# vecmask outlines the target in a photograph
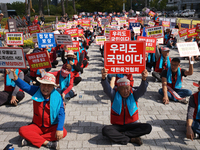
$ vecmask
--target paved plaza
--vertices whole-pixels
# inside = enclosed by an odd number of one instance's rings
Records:
[[[103,64],[101,60],[101,56],[98,45],[92,44],[88,50],[90,59],[89,66],[85,69],[83,74],[81,75],[82,79],[81,83],[75,87],[75,89],[78,95],[67,103],[65,113],[66,113],[65,126],[68,133],[66,137],[60,141],[60,149],[63,150],[127,150],[139,150],[137,149],[146,150],[187,150],[200,149],[200,140],[196,140],[192,141],[185,138],[186,134],[186,121],[187,105],[170,101],[169,105],[162,104],[162,97],[158,94],[158,90],[162,87],[160,82],[155,82],[150,73],[148,77],[149,85],[144,96],[139,99],[139,121],[149,123],[153,126],[152,132],[148,135],[142,136],[143,142],[143,146],[137,146],[130,143],[127,145],[119,145],[112,142],[101,134],[102,126],[110,124],[110,101],[103,91],[102,87],[100,83],[101,79],[101,69],[103,68]],[[32,146],[21,147],[21,138],[18,133],[18,129],[22,126],[29,124],[32,120],[33,112],[32,100],[30,95],[26,94],[26,95],[23,101],[19,103],[17,107],[7,106],[0,106],[0,148],[1,150],[9,143],[13,143],[15,150],[28,150],[37,149],[36,147]],[[191,89],[193,93],[197,91],[197,88],[193,86],[193,82],[200,80],[199,68],[200,62],[195,62],[193,75],[183,79],[183,88]],[[141,75],[134,75],[134,86],[139,86],[141,79]],[[187,69],[189,66],[188,60],[181,60],[181,68]],[[179,56],[177,50],[170,50],[170,57],[175,57]],[[51,70],[59,70],[63,64],[60,60],[58,67]],[[39,149],[46,149],[44,146]],[[1,86],[0,90],[3,90],[3,86]],[[80,94],[82,97],[78,98]]]

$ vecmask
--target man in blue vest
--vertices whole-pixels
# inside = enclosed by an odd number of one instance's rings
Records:
[[[148,75],[147,69],[142,72],[142,80],[140,85],[137,89],[131,88],[130,83],[130,81],[126,78],[124,78],[118,79],[117,84],[117,89],[112,89],[108,82],[106,78],[108,70],[108,69],[103,68],[102,71],[102,78],[101,83],[103,87],[104,91],[110,99],[111,101],[111,124],[113,125],[108,125],[103,128],[102,130],[102,134],[110,139],[114,142],[124,145],[125,145],[129,142],[139,144],[137,145],[141,145],[143,144],[141,139],[140,136],[150,133],[152,129],[151,125],[146,123],[139,123],[138,121],[139,117],[138,112],[138,101],[139,97],[143,96],[146,91],[148,84],[146,78]]]
[[[193,62],[194,58],[192,56],[192,61],[189,61],[189,70],[181,69],[180,66],[180,59],[178,58],[173,58],[171,62],[171,66],[167,69],[162,71],[162,88],[158,91],[163,97],[163,102],[164,104],[168,104],[169,103],[169,99],[173,100],[177,102],[181,102],[187,104],[188,101],[187,101],[186,97],[192,95],[192,91],[187,89],[182,89],[182,76],[186,76],[194,74],[193,73]]]
[[[198,92],[197,92],[191,96],[190,96],[188,108],[187,113],[187,119],[186,136],[187,138],[192,140],[192,142],[194,138],[199,138],[200,132],[200,109],[199,111],[200,107],[199,108],[200,104],[200,81],[197,85],[197,83],[193,83],[194,86],[198,87]]]

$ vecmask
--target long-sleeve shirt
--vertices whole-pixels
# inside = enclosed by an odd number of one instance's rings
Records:
[[[73,81],[75,81],[73,80],[73,76],[71,75],[71,77],[70,77],[70,83],[69,83],[69,86],[63,92],[66,95],[67,93],[69,93],[70,90],[72,89],[73,86]],[[56,71],[56,72],[49,72],[50,74],[53,74],[56,77],[56,84],[59,84],[60,71]],[[71,74],[71,73],[70,74]]]
[[[18,86],[15,86],[14,90],[13,89],[12,96],[16,96],[20,88]],[[19,73],[18,78],[22,79],[23,80],[24,79],[24,74],[23,71],[22,71]],[[6,72],[5,69],[2,69],[0,70],[0,73],[4,73],[5,76],[6,76]],[[6,81],[4,81],[4,84],[6,84]],[[4,85],[4,86],[6,86]]]
[[[194,97],[195,96],[191,95],[189,101],[189,103],[187,113],[187,121],[189,119],[193,119],[194,109],[195,111],[195,104]]]
[[[22,90],[26,92],[32,96],[36,93],[39,88],[39,86],[32,86],[27,83],[19,78],[15,81],[15,82],[17,86],[19,86]],[[62,131],[63,129],[65,118],[65,113],[64,109],[63,102],[61,102],[61,106],[59,111],[58,120],[57,130]]]
[[[143,79],[139,87],[136,89],[133,87],[132,88],[133,93],[135,101],[138,101],[139,97],[143,96],[147,89],[148,84],[147,80],[143,81]],[[101,83],[103,87],[104,92],[105,92],[110,99],[112,103],[114,100],[114,98],[116,93],[115,89],[113,89],[111,88],[109,83],[108,83],[107,79],[103,80],[102,78]],[[123,100],[124,101],[125,101],[124,97]]]

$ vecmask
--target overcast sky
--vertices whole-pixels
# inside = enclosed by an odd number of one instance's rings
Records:
[[[12,3],[18,1],[25,2],[25,0],[0,0],[0,3]]]

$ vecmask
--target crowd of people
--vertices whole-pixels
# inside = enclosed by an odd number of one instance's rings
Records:
[[[104,36],[104,28],[101,24],[101,18],[109,18],[109,26],[117,17],[117,13],[107,16],[98,15],[92,16],[92,20],[97,22],[92,31],[87,27],[83,27],[80,25],[72,25],[71,28],[75,28],[84,29],[84,34],[80,37],[72,39],[79,42],[80,51],[76,52],[67,49],[67,45],[57,45],[54,47],[39,48],[36,42],[32,53],[36,53],[46,51],[51,62],[52,68],[56,68],[58,64],[58,52],[61,58],[62,68],[58,71],[51,71],[51,68],[39,69],[4,69],[0,71],[4,74],[4,90],[0,92],[0,105],[10,105],[17,106],[20,101],[25,97],[25,92],[32,96],[33,104],[33,118],[32,123],[26,126],[22,126],[19,130],[19,134],[23,137],[22,146],[31,144],[37,147],[45,146],[49,148],[58,149],[58,141],[66,136],[67,132],[64,126],[66,104],[69,100],[77,95],[75,88],[82,80],[80,75],[84,73],[84,70],[89,64],[88,50],[90,45],[94,40],[97,35]],[[192,95],[192,90],[182,88],[183,76],[186,77],[193,74],[193,67],[194,57],[188,57],[189,65],[188,69],[180,68],[180,58],[175,57],[171,59],[169,56],[170,50],[173,48],[177,49],[177,35],[173,35],[170,29],[166,29],[163,44],[157,44],[155,53],[146,53],[146,69],[141,72],[141,83],[139,87],[134,87],[134,74],[108,74],[108,68],[103,68],[101,72],[102,76],[101,83],[104,91],[111,101],[111,125],[104,126],[102,130],[102,134],[114,142],[125,145],[130,142],[135,143],[139,145],[143,144],[141,136],[151,133],[152,127],[151,125],[147,123],[139,123],[139,117],[138,106],[139,98],[144,95],[147,90],[148,84],[147,78],[148,72],[152,72],[152,77],[155,78],[155,82],[161,82],[162,88],[158,91],[162,98],[163,104],[169,104],[169,100],[186,104],[189,102],[187,118],[187,130],[186,137],[192,140],[195,138],[195,134],[200,135],[199,106],[199,92]],[[136,33],[125,24],[120,26],[120,30],[130,30],[131,34],[131,41],[136,41],[138,36],[146,36],[145,29],[149,27],[141,19],[140,24],[140,33]],[[157,13],[152,19],[157,27],[160,22]],[[104,62],[104,44],[99,47],[102,57]],[[68,22],[69,19],[66,13],[61,19],[62,22]],[[66,34],[65,29],[55,31],[51,31],[61,34]],[[38,17],[36,16],[33,24],[38,24]],[[27,14],[27,23],[29,24],[30,16]],[[200,91],[200,83],[196,84]],[[78,18],[74,16],[73,20],[77,20]],[[191,38],[184,41],[191,41]],[[177,25],[175,28],[179,28]],[[189,95],[190,97],[188,102]]]

